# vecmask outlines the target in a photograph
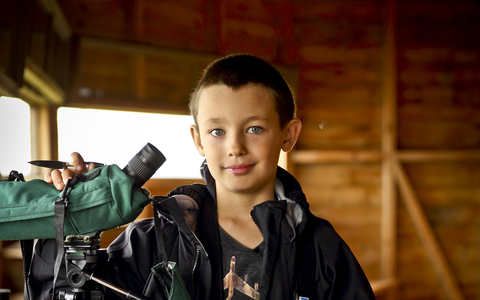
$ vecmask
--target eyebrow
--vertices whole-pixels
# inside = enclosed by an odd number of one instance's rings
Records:
[[[221,123],[222,119],[223,118],[209,118],[211,119],[207,119],[204,123],[204,124],[207,123],[212,123],[217,124]]]
[[[260,120],[261,121],[266,121],[269,119],[267,118],[266,118],[258,116],[251,116],[245,120],[245,123],[249,123],[248,122]],[[204,124],[207,123],[220,124],[222,121],[223,120],[228,118],[210,118],[204,122]]]

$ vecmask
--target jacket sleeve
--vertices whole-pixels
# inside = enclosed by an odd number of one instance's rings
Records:
[[[314,238],[316,251],[315,251],[317,270],[315,280],[317,289],[316,291],[318,299],[324,299],[337,300],[342,299],[346,300],[357,299],[362,300],[375,299],[374,294],[367,278],[357,260],[347,245],[335,231],[330,223],[322,219],[316,219]]]

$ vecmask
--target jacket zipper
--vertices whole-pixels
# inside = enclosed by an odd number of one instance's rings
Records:
[[[200,250],[198,245],[194,248],[196,248],[196,253],[194,263],[191,274],[192,290],[194,293],[195,291],[195,281],[194,274],[196,270],[196,266],[197,267],[200,254]]]
[[[262,235],[264,241],[265,241],[265,237],[255,217],[257,217],[255,213],[254,214],[254,210],[252,210],[251,213],[251,217],[255,224],[257,228],[258,228]]]
[[[159,209],[156,209],[156,210],[161,216],[169,221],[173,221],[172,217],[170,215],[163,212]]]

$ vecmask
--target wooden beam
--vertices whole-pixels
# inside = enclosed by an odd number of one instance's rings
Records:
[[[290,154],[290,157],[294,163],[301,164],[324,163],[351,163],[356,162],[360,163],[367,162],[381,162],[383,155],[381,151],[371,150],[330,150],[296,150]]]
[[[141,55],[147,57],[159,57],[168,59],[174,61],[181,61],[195,63],[199,63],[207,65],[219,57],[218,56],[204,53],[196,53],[189,51],[179,50],[175,50],[148,45],[144,45],[124,42],[111,40],[103,40],[98,38],[86,37],[82,37],[80,47],[83,48],[99,50],[109,50],[121,53],[129,53],[135,55]]]
[[[24,80],[47,99],[50,103],[54,104],[59,105],[63,104],[65,97],[65,93],[51,77],[47,74],[37,65],[30,59],[27,59],[25,68],[24,73]]]
[[[2,72],[0,72],[0,96],[17,97],[18,97],[18,88],[15,82],[5,74]]]
[[[451,269],[440,247],[438,242],[418,199],[412,186],[403,168],[398,160],[393,164],[395,173],[396,180],[398,184],[403,201],[414,226],[419,236],[428,257],[439,280],[449,299],[456,300],[460,300],[464,299],[460,289]]]
[[[52,24],[56,33],[64,40],[68,40],[72,36],[72,32],[70,27],[59,5],[56,0],[38,0],[43,7],[44,11],[52,15]]]
[[[385,156],[381,151],[373,150],[296,150],[289,155],[293,163],[301,164],[328,163],[356,163],[381,162]],[[401,162],[413,163],[436,162],[480,161],[480,150],[421,150],[397,150],[396,155]]]
[[[430,162],[447,161],[451,162],[466,161],[476,161],[480,160],[480,150],[476,149],[477,150],[440,150],[436,151],[430,150],[431,151],[411,150],[403,150],[398,152],[399,159],[403,162]]]
[[[20,98],[31,105],[49,106],[49,102],[42,96],[33,90],[25,86],[21,87],[18,92]]]

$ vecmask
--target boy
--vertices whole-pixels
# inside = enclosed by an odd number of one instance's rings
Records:
[[[301,121],[295,117],[295,103],[290,89],[278,71],[265,61],[249,55],[231,55],[213,62],[205,71],[190,100],[190,109],[196,123],[189,129],[198,152],[206,158],[201,170],[206,186],[198,185],[180,187],[168,194],[177,198],[154,197],[160,216],[160,224],[169,260],[176,262],[191,299],[299,299],[299,279],[305,265],[312,265],[313,273],[308,278],[310,290],[306,291],[311,299],[375,299],[372,290],[360,266],[347,246],[327,221],[314,217],[308,210],[308,205],[298,182],[287,172],[277,166],[280,151],[290,151],[297,141],[301,128]],[[124,289],[151,296],[157,287],[150,275],[150,268],[159,263],[154,225],[151,220],[145,220],[131,225],[109,248],[110,280]],[[62,190],[64,182],[76,172],[55,170],[44,179]],[[86,172],[81,155],[72,154],[72,162],[78,173]],[[313,252],[311,256],[301,257],[309,246]]]

